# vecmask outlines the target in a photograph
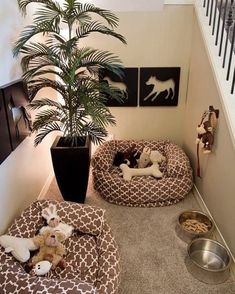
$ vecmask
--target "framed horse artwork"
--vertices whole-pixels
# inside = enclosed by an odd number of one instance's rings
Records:
[[[140,97],[139,106],[177,106],[178,104],[179,87],[180,77],[180,67],[160,67],[152,68],[140,68]]]
[[[123,98],[122,102],[120,102],[116,100],[111,97],[107,97],[106,106],[111,107],[126,107],[137,106],[138,84],[138,68],[123,68],[123,73],[122,77],[116,75],[112,73],[107,70],[103,70],[99,72],[100,80],[102,80],[107,83],[111,86],[115,88],[121,93]]]

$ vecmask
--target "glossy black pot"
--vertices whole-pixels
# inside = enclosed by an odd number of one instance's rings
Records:
[[[53,166],[56,179],[60,190],[63,197],[65,201],[71,201],[81,203],[85,202],[87,188],[89,175],[90,157],[91,144],[89,138],[78,138],[81,143],[79,147],[70,147],[65,145],[67,145],[64,137],[57,137],[54,142],[51,148],[51,153]]]

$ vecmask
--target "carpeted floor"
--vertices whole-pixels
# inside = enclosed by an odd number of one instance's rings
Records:
[[[199,208],[191,192],[185,200],[173,206],[157,208],[133,208],[114,205],[103,200],[93,188],[90,180],[86,201],[86,204],[98,206],[106,209],[106,215],[120,249],[122,271],[121,278],[121,282],[118,294],[230,294],[235,293],[235,284],[231,279],[224,283],[219,285],[208,285],[198,281],[189,274],[185,266],[186,244],[177,237],[175,233],[176,216],[182,211],[188,209]],[[54,179],[45,198],[63,200]]]

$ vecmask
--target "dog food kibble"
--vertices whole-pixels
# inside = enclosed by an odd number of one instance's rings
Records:
[[[186,231],[198,233],[203,233],[208,232],[208,225],[197,220],[192,219],[188,219],[182,223],[182,226]]]

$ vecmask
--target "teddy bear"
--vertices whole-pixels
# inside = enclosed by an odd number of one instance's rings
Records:
[[[43,233],[38,235],[33,238],[33,241],[36,246],[39,247],[39,252],[34,256],[33,257],[31,261],[30,266],[34,266],[39,262],[47,260],[48,261],[52,264],[52,269],[55,269],[57,265],[61,262],[60,267],[65,267],[61,265],[62,264],[64,263],[63,256],[64,256],[66,252],[65,247],[62,243],[65,239],[65,235],[62,233],[58,231],[54,231],[49,229],[50,230],[44,230],[44,232]]]

